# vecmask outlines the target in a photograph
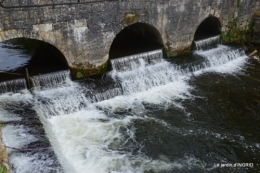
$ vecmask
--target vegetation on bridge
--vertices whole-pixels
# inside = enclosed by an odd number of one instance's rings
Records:
[[[239,22],[238,18],[234,18],[234,19],[231,23],[230,21],[228,28],[230,29],[226,32],[222,32],[222,42],[225,43],[229,43],[233,42],[245,44],[249,45],[251,42],[251,36],[254,29],[252,22],[252,21],[247,22],[249,23],[247,27],[246,28],[241,30],[239,27]]]

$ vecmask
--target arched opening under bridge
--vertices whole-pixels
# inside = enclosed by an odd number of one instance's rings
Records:
[[[213,16],[209,16],[211,17],[206,18],[198,27],[195,33],[194,37],[194,41],[195,41],[208,38],[211,37],[213,37],[221,34],[221,23],[219,19]]]
[[[163,48],[164,46],[163,41],[161,35],[157,29],[153,26],[145,23],[136,23],[131,25],[124,28],[121,32],[117,34],[111,46],[109,54],[109,58],[112,59],[126,56],[141,53],[150,51]]]
[[[3,81],[11,80],[19,78],[23,78],[25,75],[25,68],[27,68],[30,76],[47,73],[68,69],[68,65],[66,60],[63,54],[54,46],[48,43],[41,41],[33,39],[23,38],[17,38],[9,40],[0,43],[0,63],[1,61],[0,70],[0,82]]]

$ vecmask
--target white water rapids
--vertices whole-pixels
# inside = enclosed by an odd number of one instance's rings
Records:
[[[247,57],[243,51],[232,49],[226,46],[219,45],[217,48],[205,51],[195,51],[199,58],[205,58],[199,65],[184,69],[179,66],[169,63],[163,59],[162,51],[152,52],[152,58],[146,58],[150,54],[140,55],[145,58],[136,58],[130,63],[125,63],[129,60],[124,59],[118,62],[120,65],[113,64],[114,68],[108,75],[120,84],[120,88],[106,92],[102,93],[96,93],[96,102],[89,100],[81,86],[75,82],[70,81],[68,77],[62,79],[67,84],[57,86],[43,89],[39,87],[34,90],[32,94],[26,91],[19,93],[8,93],[0,95],[0,110],[1,114],[0,119],[3,121],[19,121],[19,116],[10,114],[5,108],[3,103],[12,101],[24,104],[32,105],[44,127],[45,132],[56,155],[62,168],[55,170],[51,165],[56,160],[51,160],[48,155],[34,153],[29,155],[25,154],[12,154],[12,150],[8,149],[13,170],[20,173],[37,172],[96,173],[115,173],[160,172],[165,172],[168,170],[179,169],[196,166],[203,167],[203,164],[194,158],[184,157],[174,161],[170,161],[163,156],[153,159],[147,156],[142,152],[143,144],[136,141],[135,136],[136,129],[132,122],[139,119],[161,121],[142,114],[145,110],[145,105],[153,105],[162,106],[173,105],[179,108],[183,108],[179,100],[189,99],[193,97],[189,92],[194,88],[188,84],[188,80],[195,75],[203,74],[207,72],[228,73],[236,73],[240,71],[246,62]],[[3,129],[3,138],[6,145],[24,149],[28,144],[37,140],[37,135],[30,135],[30,129],[24,126],[7,125]],[[124,112],[120,117],[115,115],[116,112]],[[45,81],[53,86],[56,83]],[[37,87],[41,84],[34,83]],[[45,76],[44,79],[50,79]],[[87,90],[89,86],[85,86]]]

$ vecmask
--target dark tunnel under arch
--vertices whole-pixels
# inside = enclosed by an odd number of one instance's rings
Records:
[[[208,16],[205,20],[202,21],[196,30],[194,37],[194,41],[195,41],[211,37],[216,36],[221,34],[221,24],[220,20],[216,17],[212,16]]]
[[[154,50],[163,48],[164,46],[163,41],[161,35],[157,29],[153,26],[149,24],[143,23],[138,22],[133,24],[126,27],[118,33],[112,43],[111,48],[110,46],[109,57],[110,59],[117,58],[140,53]]]
[[[18,78],[24,77],[25,73],[25,69],[26,67],[29,71],[30,76],[41,74],[49,73],[57,71],[65,70],[69,69],[68,67],[68,63],[65,57],[59,49],[52,45],[46,42],[34,39],[26,38],[16,38],[8,40],[1,43],[3,50],[11,51],[16,50],[15,52],[19,53],[21,58],[26,58],[29,60],[24,64],[17,68],[8,70],[9,69],[0,70],[0,81],[12,80]],[[6,53],[5,55],[0,57],[4,61],[9,61],[11,54]]]

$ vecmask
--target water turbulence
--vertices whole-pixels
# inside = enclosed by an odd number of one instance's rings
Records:
[[[117,172],[125,173],[148,172],[206,172],[215,170],[214,163],[225,160],[230,161],[230,154],[227,150],[217,152],[216,145],[221,148],[222,136],[229,142],[233,142],[240,147],[244,147],[244,142],[231,131],[223,134],[222,130],[218,130],[214,122],[211,128],[201,122],[197,123],[190,118],[189,108],[194,106],[193,101],[199,98],[194,95],[196,90],[194,85],[190,84],[191,78],[199,78],[201,74],[205,74],[209,72],[231,74],[235,74],[243,68],[247,58],[244,51],[218,44],[216,48],[204,51],[200,49],[194,52],[196,62],[184,65],[178,65],[164,60],[162,49],[111,60],[112,69],[102,80],[102,89],[98,90],[94,81],[85,81],[74,82],[70,80],[68,72],[64,71],[41,76],[33,77],[33,83],[36,89],[27,93],[8,95],[3,94],[0,99],[5,100],[11,97],[20,97],[15,103],[9,104],[10,108],[0,106],[4,116],[19,106],[20,112],[30,109],[32,115],[38,116],[49,142],[40,147],[52,146],[50,150],[25,154],[13,155],[14,150],[9,151],[14,172],[29,172],[21,169],[21,158],[28,157],[26,161],[29,168],[36,167],[39,172],[98,173]],[[44,140],[38,136],[33,136],[35,130],[30,130],[27,126],[16,123],[16,127],[11,126],[6,128],[14,128],[28,137],[28,141],[21,140],[15,147],[19,148],[36,146],[38,140]],[[10,145],[9,139],[16,140],[21,136],[4,133],[4,141]],[[204,153],[204,149],[217,158],[209,160],[209,155]],[[16,122],[20,122],[18,114],[18,119],[12,118]],[[200,137],[201,141],[196,141],[196,136]],[[12,113],[15,117],[19,112]],[[196,156],[196,151],[202,154]],[[45,172],[42,168],[48,168]],[[49,154],[54,151],[55,155]],[[36,163],[30,165],[30,162]]]

